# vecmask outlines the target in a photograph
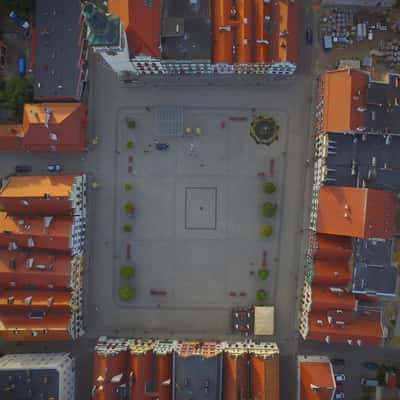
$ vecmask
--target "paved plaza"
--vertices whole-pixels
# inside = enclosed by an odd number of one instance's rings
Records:
[[[261,216],[261,205],[267,200],[278,204],[278,212],[282,203],[282,189],[284,181],[284,158],[287,142],[287,117],[285,113],[259,109],[258,113],[272,115],[280,126],[280,139],[271,146],[257,145],[249,134],[249,125],[252,117],[250,109],[201,109],[184,107],[182,115],[183,127],[191,132],[165,135],[156,122],[159,110],[147,111],[141,108],[126,110],[118,115],[116,188],[117,218],[115,225],[115,246],[119,254],[114,267],[114,302],[124,307],[167,307],[177,309],[206,308],[214,310],[255,303],[257,289],[264,288],[269,294],[268,304],[273,304],[277,275],[276,271],[280,240],[280,212],[273,219]],[[128,303],[118,299],[118,286],[125,284],[119,275],[121,264],[135,265],[134,285],[137,296]],[[269,279],[263,282],[258,279],[257,271],[261,266],[263,250],[267,251],[267,267],[270,273]],[[264,177],[259,177],[259,171],[276,184],[277,192],[268,195],[263,192]],[[135,218],[128,217],[123,206],[126,201],[135,202]],[[259,234],[263,224],[270,224],[274,231],[270,238],[264,238]],[[156,142],[168,142],[169,150],[156,151]],[[133,233],[123,233],[122,227],[124,223],[133,223]],[[126,119],[135,119],[136,129],[128,129]],[[124,183],[132,183],[135,188],[128,193],[124,190]],[[167,292],[163,297],[151,295],[150,290]],[[136,144],[133,150],[126,149],[126,144],[130,139]],[[245,121],[231,121],[232,116],[242,116]],[[126,246],[131,246],[128,260]],[[227,324],[224,331],[230,331]]]

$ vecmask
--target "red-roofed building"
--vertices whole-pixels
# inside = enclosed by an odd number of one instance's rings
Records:
[[[347,264],[353,252],[353,247],[352,242],[350,237],[335,235],[317,234],[317,246],[316,251],[314,255],[314,259],[323,259],[336,262],[340,262],[344,264]]]
[[[336,310],[336,309],[353,311],[357,309],[357,302],[352,294],[347,292],[328,288],[321,287],[314,285],[312,287],[312,311],[318,311],[327,312],[330,310]]]
[[[340,132],[343,131],[354,131],[365,128],[365,119],[364,110],[366,106],[366,93],[368,81],[368,75],[363,71],[348,68],[330,71],[326,71],[321,79],[322,93],[324,103],[321,124],[322,131]]]
[[[319,193],[318,211],[317,222],[317,232],[327,234],[355,237],[364,238],[378,238],[389,239],[393,237],[395,232],[395,213],[396,197],[395,193],[365,188],[330,186],[321,186]]]
[[[58,152],[82,152],[86,150],[87,116],[87,106],[82,103],[36,103],[34,104],[25,104],[22,125],[3,125],[0,131],[0,151],[14,151],[45,152],[49,151]]]
[[[129,49],[132,57],[141,56],[148,56],[156,58],[160,58],[160,34],[161,12],[161,5],[160,0],[152,0],[147,3],[139,0],[108,0],[109,13],[119,16],[126,32]]]
[[[336,387],[333,369],[329,359],[322,357],[304,357],[298,356],[299,396],[300,394],[299,400],[332,400]]]
[[[314,265],[314,275],[313,282],[314,284],[330,286],[346,286],[351,280],[351,273],[347,265],[335,262],[331,262],[323,260],[315,260]]]

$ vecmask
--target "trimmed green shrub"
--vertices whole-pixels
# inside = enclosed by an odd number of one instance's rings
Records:
[[[134,185],[130,183],[125,183],[124,186],[125,191],[132,191],[134,187]]]
[[[263,268],[262,268],[258,270],[258,277],[262,280],[266,280],[269,276],[269,271],[267,269]]]
[[[135,210],[135,207],[133,202],[132,202],[129,201],[124,204],[124,209],[127,214],[133,214]]]
[[[135,145],[133,141],[131,140],[129,140],[126,145],[127,149],[129,150],[134,149]]]
[[[271,217],[275,216],[277,208],[277,205],[270,202],[265,202],[262,207],[262,211],[261,212],[264,217]]]
[[[124,224],[123,227],[123,231],[126,233],[132,232],[132,225],[128,224]]]
[[[130,129],[134,129],[136,126],[136,121],[133,119],[128,118],[126,121],[127,123],[127,127]]]
[[[125,265],[121,267],[120,271],[120,275],[122,279],[127,280],[131,279],[135,274],[135,272],[134,267],[133,267],[129,265]]]
[[[257,301],[262,302],[266,301],[266,300],[268,296],[267,292],[263,289],[259,289],[257,292]]]
[[[121,300],[126,301],[128,301],[134,298],[135,293],[134,289],[130,286],[126,285],[128,286],[123,286],[118,289],[118,293]]]
[[[272,235],[273,231],[272,227],[269,225],[264,225],[260,230],[260,234],[265,237],[268,237]]]
[[[264,185],[264,192],[270,194],[274,193],[276,191],[276,187],[274,183],[270,182],[265,182]]]

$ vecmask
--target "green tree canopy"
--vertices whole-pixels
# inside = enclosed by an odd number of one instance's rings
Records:
[[[135,206],[133,202],[129,201],[124,204],[125,213],[126,212],[128,214],[133,214],[135,210]]]
[[[262,268],[258,270],[258,275],[261,280],[266,280],[269,276],[269,271],[267,269],[263,268]]]
[[[118,292],[120,299],[124,301],[128,301],[134,298],[135,293],[134,289],[130,286],[126,285],[119,288]]]
[[[33,101],[33,86],[31,81],[27,79],[16,78],[12,78],[5,81],[0,84],[0,104],[7,108],[12,110],[21,111],[24,104]]]
[[[126,145],[127,149],[133,149],[135,146],[133,141],[131,140],[129,140]]]
[[[264,185],[264,192],[270,194],[275,192],[276,191],[276,187],[274,183],[270,182],[265,182]]]
[[[268,237],[272,235],[273,231],[272,227],[269,225],[264,225],[260,230],[260,234],[265,237]]]
[[[134,185],[130,183],[125,183],[124,185],[124,189],[127,191],[129,191],[133,190]]]
[[[276,204],[274,204],[270,202],[265,202],[262,207],[262,215],[266,217],[271,217],[275,216],[277,208]]]
[[[132,225],[128,224],[124,224],[123,227],[123,231],[126,233],[132,232]]]
[[[128,280],[132,278],[135,274],[135,270],[133,266],[127,265],[125,265],[121,267],[120,271],[120,275],[122,279]]]
[[[266,300],[268,296],[267,292],[263,289],[259,289],[257,292],[257,299],[259,302],[263,302],[266,301]]]

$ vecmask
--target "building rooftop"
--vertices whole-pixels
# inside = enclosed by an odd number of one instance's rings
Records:
[[[35,23],[36,27],[35,54],[35,62],[34,75],[35,79],[34,90],[34,98],[39,99],[79,99],[80,93],[81,67],[80,63],[81,45],[80,37],[81,29],[80,19],[81,11],[80,0],[63,1],[43,0],[36,0],[36,6]]]
[[[330,133],[326,136],[327,145],[330,149],[326,155],[325,162],[328,170],[325,179],[325,184],[339,186],[366,186],[370,188],[396,192],[400,190],[400,158],[397,156],[400,148],[400,136],[395,135],[349,133],[344,134],[340,133]]]
[[[366,94],[366,104],[367,110],[365,113],[365,125],[368,132],[391,133],[400,133],[400,75],[389,74],[387,82],[379,82],[369,81]]]
[[[397,278],[398,270],[392,264],[392,240],[372,239],[356,239],[355,244],[353,278],[353,285],[352,289],[354,293],[363,293],[377,295],[396,295]]]
[[[361,111],[365,106],[365,96],[368,79],[368,75],[362,71],[350,69],[342,69],[324,72],[323,81],[323,97],[324,101],[322,126],[324,131],[345,131],[354,130],[365,126],[365,113]]]
[[[186,400],[189,395],[200,399],[208,397],[217,400],[222,400],[222,370],[223,358],[222,351],[218,350],[216,344],[207,342],[202,344],[185,342],[180,344],[180,351],[173,354],[173,361],[175,368],[174,382],[173,386],[176,387],[175,396],[175,400]]]
[[[121,37],[121,25],[119,16],[113,15],[107,15],[96,7],[93,3],[87,3],[83,6],[82,10],[86,23],[89,28],[88,39],[89,45],[93,46],[108,47],[117,47],[120,45]]]
[[[143,55],[158,58],[160,57],[160,29],[161,7],[160,0],[108,0],[108,9],[110,13],[119,16],[124,26],[126,32],[129,49],[132,57]]]
[[[321,361],[301,361],[300,364],[300,400],[331,400],[336,387],[332,366],[329,360],[324,361],[320,360]],[[321,389],[319,390],[313,390],[312,385]]]
[[[395,230],[395,209],[396,201],[394,193],[374,189],[330,186],[321,186],[319,193],[319,201],[317,223],[317,232],[321,233],[334,234],[355,237],[365,237],[392,238]]]
[[[212,58],[212,37],[211,32],[212,28],[210,14],[210,2],[206,0],[198,0],[195,2],[190,2],[183,0],[165,0],[162,6],[161,35],[161,46],[162,50],[161,57],[165,60],[189,60],[210,62]]]
[[[41,252],[26,252],[18,251],[0,250],[0,288],[25,288],[29,287],[34,288],[41,288],[45,289],[51,287],[59,289],[66,289],[71,288],[73,279],[72,276],[75,263],[78,267],[80,261],[79,257],[75,257],[64,255],[52,255]],[[30,262],[32,258],[32,268],[27,268]]]

